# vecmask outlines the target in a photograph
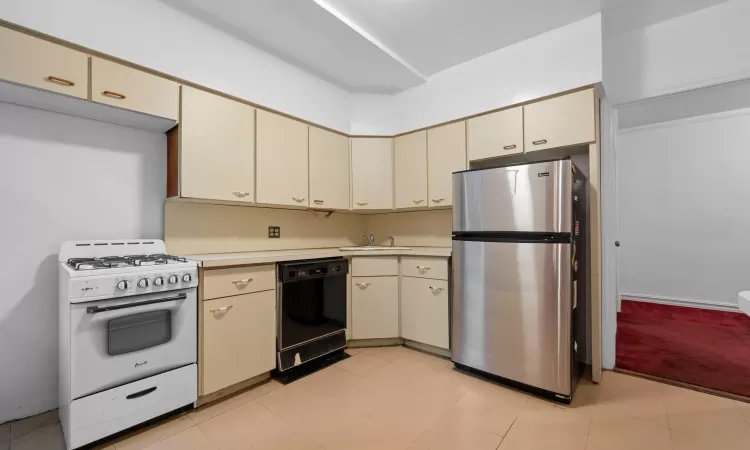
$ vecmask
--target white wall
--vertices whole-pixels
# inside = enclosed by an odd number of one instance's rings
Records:
[[[619,290],[624,297],[630,294],[644,297],[719,305],[736,305],[738,292],[750,289],[750,274],[747,251],[750,246],[750,209],[748,205],[750,154],[750,109],[746,109],[621,131],[617,135],[619,229]]]
[[[146,237],[161,237],[163,233],[163,202],[165,194],[166,154],[166,139],[164,135],[4,103],[0,103],[0,231],[0,363],[0,422],[35,414],[57,407],[58,288],[57,259],[60,243],[65,240]]]
[[[352,134],[385,135],[400,133],[537,98],[602,81],[601,14],[596,15],[526,40],[448,69],[428,78],[426,83],[392,96],[352,95]]]
[[[611,102],[615,105],[750,77],[750,29],[747,25],[747,19],[750,15],[750,0],[731,0],[712,7],[636,30],[605,38],[604,43],[604,84]]]
[[[64,0],[3,0],[0,4],[0,18],[84,46],[178,77],[344,132],[349,132],[349,93],[334,86],[166,5],[154,0]]]

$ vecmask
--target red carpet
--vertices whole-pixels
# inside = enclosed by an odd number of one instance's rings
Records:
[[[717,311],[623,300],[622,310],[618,315],[616,354],[616,366],[619,368],[750,397],[750,317],[742,313]]]

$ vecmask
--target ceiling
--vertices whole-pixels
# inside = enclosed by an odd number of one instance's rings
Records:
[[[168,5],[351,92],[392,94],[423,83],[429,76],[466,61],[584,18],[601,11],[605,35],[621,33],[694,11],[718,3],[723,0],[160,0]]]

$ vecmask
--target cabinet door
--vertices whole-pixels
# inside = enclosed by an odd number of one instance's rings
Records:
[[[445,349],[449,349],[449,324],[448,285],[447,281],[418,278],[403,277],[401,281],[401,305],[402,337],[407,339]]]
[[[258,109],[256,130],[257,138],[257,194],[256,201],[259,203],[296,206],[308,206],[308,125],[273,113]]]
[[[349,139],[345,136],[341,135],[315,127],[309,127],[309,165],[310,187],[310,206],[322,208],[349,209],[350,196]]]
[[[201,395],[205,395],[275,369],[276,331],[275,291],[266,291],[206,301],[202,302],[203,314],[203,348],[201,361],[202,379]]]
[[[593,89],[582,91],[524,106],[524,122],[525,146],[526,152],[593,142],[596,138],[595,131],[595,98]]]
[[[86,99],[88,95],[88,58],[86,54],[15,31],[0,27],[0,79],[72,96]]]
[[[255,134],[254,126],[255,108],[235,101],[183,85],[181,91],[182,98],[180,124],[180,188],[182,197],[239,201],[251,203],[254,198],[254,168]]]
[[[393,139],[389,138],[351,138],[352,191],[352,201],[353,209],[358,210],[376,209],[374,210],[393,209],[393,153],[392,149]]]
[[[426,130],[394,138],[395,185],[395,207],[398,209],[427,207],[427,135]]]
[[[454,205],[452,196],[453,188],[452,173],[458,171],[466,169],[466,122],[462,121],[427,130],[428,172],[428,201],[430,207],[449,206]]]
[[[478,160],[521,153],[524,151],[523,142],[524,135],[523,122],[523,111],[522,106],[497,112],[473,118],[467,120],[467,148],[469,161]]]
[[[100,103],[174,120],[178,120],[179,108],[179,85],[173,81],[109,61],[98,58],[91,57],[91,100]]]
[[[398,289],[398,277],[352,277],[352,323],[353,327],[352,334],[354,339],[366,339],[399,337],[399,312]]]

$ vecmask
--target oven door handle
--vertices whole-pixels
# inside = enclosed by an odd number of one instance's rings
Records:
[[[124,309],[160,303],[168,302],[173,301],[184,300],[187,298],[187,294],[182,293],[177,296],[159,299],[149,300],[140,302],[118,305],[105,307],[93,306],[89,306],[86,310],[88,314],[94,314],[102,312]]]

